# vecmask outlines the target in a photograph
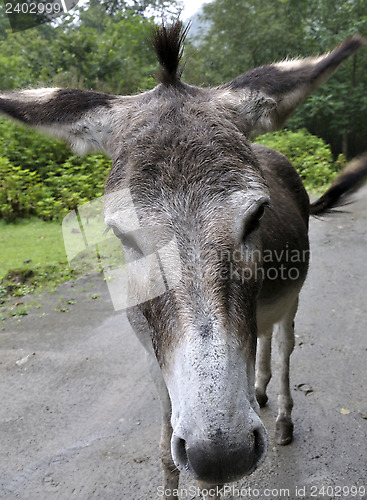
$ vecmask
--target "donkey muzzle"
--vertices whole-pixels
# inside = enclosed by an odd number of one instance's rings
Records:
[[[260,420],[258,425],[249,431],[242,438],[242,443],[237,435],[233,445],[230,439],[223,434],[221,438],[205,439],[201,439],[196,436],[187,436],[185,440],[179,433],[174,432],[171,443],[172,455],[175,462],[178,468],[188,471],[198,480],[210,484],[221,484],[236,481],[247,475],[251,474],[265,458],[267,447],[267,434]]]

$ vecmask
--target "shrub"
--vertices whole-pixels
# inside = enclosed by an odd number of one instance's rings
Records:
[[[6,120],[0,120],[0,217],[9,222],[19,218],[35,215],[45,220],[59,220],[76,207],[102,195],[106,178],[112,162],[103,154],[90,155],[84,158],[75,157],[64,144]],[[334,163],[330,149],[322,140],[303,129],[296,132],[284,131],[262,135],[257,142],[280,151],[294,164],[307,188],[316,189],[332,181],[344,163],[342,155]]]
[[[70,150],[62,143],[5,120],[0,120],[0,217],[9,222],[19,218],[35,215],[45,220],[61,219],[71,210],[82,204],[102,195],[106,178],[112,162],[103,154],[90,155],[84,158],[80,158],[71,154]]]
[[[52,139],[29,128],[5,119],[0,119],[0,156],[5,157],[15,166],[19,166],[23,169],[28,169],[31,171],[37,171],[41,178],[49,175],[50,171],[50,165],[57,164],[61,164],[67,160],[71,153],[68,147],[63,143],[57,140]]]
[[[23,169],[19,166],[15,166],[6,158],[0,156],[0,216],[7,221],[12,221],[19,217],[26,217],[33,213],[35,204],[39,195],[40,198],[45,194],[45,190],[43,189],[37,172],[33,172],[28,169]]]
[[[257,138],[256,142],[279,151],[289,159],[297,170],[305,185],[309,189],[317,189],[331,182],[337,175],[346,162],[342,154],[334,163],[330,147],[320,138],[311,134],[306,129],[301,129],[295,132],[287,130],[266,134]]]

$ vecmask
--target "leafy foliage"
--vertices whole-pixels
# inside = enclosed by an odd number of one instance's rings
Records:
[[[100,11],[101,6],[96,6],[91,12],[87,10],[85,20],[80,26],[70,23],[67,29],[61,30],[56,40],[53,61],[54,70],[53,83],[59,86],[74,86],[120,94],[131,94],[140,89],[148,89],[153,87],[155,83],[153,76],[156,70],[157,64],[150,43],[153,21],[130,11],[113,17],[107,16]]]
[[[334,163],[330,147],[320,138],[310,134],[306,129],[302,129],[295,132],[288,130],[265,134],[257,139],[256,142],[276,150],[283,154],[291,161],[301,177],[306,187],[311,190],[320,188],[334,180],[338,173],[345,164],[345,158],[341,154]]]
[[[0,217],[7,221],[12,221],[18,218],[35,215],[45,220],[60,219],[79,205],[102,195],[106,178],[112,162],[102,154],[90,155],[82,159],[71,154],[69,149],[65,145],[3,119],[0,123]]]
[[[168,17],[179,10],[179,1],[159,0],[91,0],[71,14],[64,17],[54,24],[47,24],[18,33],[10,33],[4,7],[0,3],[0,24],[3,28],[0,38],[0,88],[7,89],[44,85],[89,88],[115,93],[128,94],[153,87],[157,64],[150,42],[154,18],[149,16],[168,8]],[[190,59],[185,78],[196,84],[217,84],[234,77],[250,68],[294,55],[316,53],[326,51],[357,30],[367,35],[367,15],[366,0],[261,0],[255,2],[226,0],[215,0],[203,9],[209,27],[198,50],[188,43],[186,54]],[[58,219],[78,205],[100,195],[111,162],[102,155],[92,155],[82,160],[72,155],[67,147],[56,141],[6,121],[0,121],[0,216],[7,221],[35,215],[46,220]],[[288,124],[294,130],[303,127],[329,141],[335,152],[364,149],[367,132],[367,108],[366,55],[361,52],[339,70],[337,75],[299,109]],[[331,179],[336,168],[329,149],[303,131],[260,138],[287,155],[296,165],[308,185],[315,186]]]
[[[64,86],[95,89],[115,93],[128,94],[153,87],[155,83],[153,75],[158,67],[150,42],[154,21],[145,14],[148,10],[155,11],[164,4],[163,0],[137,0],[138,9],[132,9],[131,3],[123,0],[102,3],[92,0],[54,25],[46,24],[37,28],[15,33],[8,32],[0,41],[0,88],[7,89],[41,86]],[[111,163],[104,155],[91,155],[83,159],[74,156],[64,144],[36,133],[32,130],[18,126],[7,120],[0,120],[0,217],[7,221],[35,215],[45,220],[59,219],[75,207],[103,194],[103,188]],[[8,26],[2,3],[0,6],[0,23],[4,28]],[[174,0],[170,4],[173,10],[177,7]]]
[[[284,59],[317,54],[327,52],[348,37],[358,32],[367,37],[367,0],[257,0],[253,2],[242,0],[215,0],[204,6],[204,13],[202,19],[209,27],[196,42],[196,71],[187,74],[192,83],[217,85],[233,78],[254,67]],[[305,127],[312,133],[321,137],[331,144],[334,155],[342,152],[347,156],[352,156],[365,150],[367,129],[367,60],[366,49],[363,49],[342,65],[332,79],[309,98],[304,105],[298,108],[293,119],[287,125],[294,130]],[[190,46],[188,53],[191,57],[192,50]]]
[[[154,21],[130,10],[121,11],[110,17],[100,4],[88,5],[63,18],[58,26],[42,25],[37,28],[10,34],[6,39],[0,42],[0,89],[12,89],[33,86],[67,86],[105,91],[114,93],[129,94],[138,90],[150,88],[155,84],[153,78],[157,65],[156,60],[150,45],[151,34]]]
[[[154,13],[161,18],[172,16],[174,18],[178,17],[179,12],[183,5],[183,1],[161,0],[132,0],[128,2],[125,0],[103,0],[100,2],[97,0],[93,0],[90,5],[100,5],[110,16],[114,16],[122,11],[129,11],[137,13],[147,16],[151,15]]]

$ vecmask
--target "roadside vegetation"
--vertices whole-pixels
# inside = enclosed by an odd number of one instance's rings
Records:
[[[77,258],[71,267],[68,262],[64,246],[61,225],[59,221],[46,221],[33,217],[29,219],[22,219],[10,223],[0,222],[0,304],[4,305],[0,309],[0,318],[7,312],[14,316],[26,314],[26,307],[14,308],[13,305],[24,305],[21,298],[36,291],[46,290],[51,293],[56,286],[67,280],[73,279],[82,274],[100,270],[100,263],[86,251]]]
[[[309,133],[306,129],[300,129],[295,131],[289,130],[284,130],[277,132],[265,134],[257,138],[256,142],[263,145],[278,151],[287,157],[292,163],[297,170],[308,192],[316,194],[327,188],[346,164],[346,159],[342,153],[334,160],[330,146],[322,139]]]
[[[100,262],[84,253],[70,267],[64,249],[61,223],[66,214],[91,200],[101,196],[111,161],[101,154],[78,158],[62,143],[0,118],[0,303],[11,297],[20,297],[72,278],[83,272],[100,269]],[[53,25],[48,24],[12,34],[3,6],[0,2],[0,89],[48,86],[69,86],[121,94],[129,94],[153,88],[157,64],[151,45],[151,32],[158,18],[176,18],[182,4],[174,0],[89,0]],[[205,27],[194,40],[188,40],[184,57],[187,61],[183,77],[189,84],[214,85],[227,81],[253,67],[291,56],[315,54],[326,51],[357,31],[367,36],[367,0],[296,0],[257,0],[249,3],[214,0],[203,8],[202,20]],[[367,131],[367,66],[366,51],[360,52],[344,65],[333,78],[299,108],[284,131],[258,137],[255,141],[280,151],[293,162],[309,191],[320,192],[333,180],[348,159],[364,150]]]

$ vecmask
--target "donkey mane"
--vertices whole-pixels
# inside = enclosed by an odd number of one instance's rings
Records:
[[[160,82],[166,85],[177,85],[180,80],[180,75],[178,71],[180,61],[182,57],[183,49],[183,44],[190,26],[189,24],[185,29],[181,21],[177,21],[169,27],[165,27],[162,23],[162,27],[155,29],[153,37],[153,44],[160,66],[160,71],[158,78]]]

